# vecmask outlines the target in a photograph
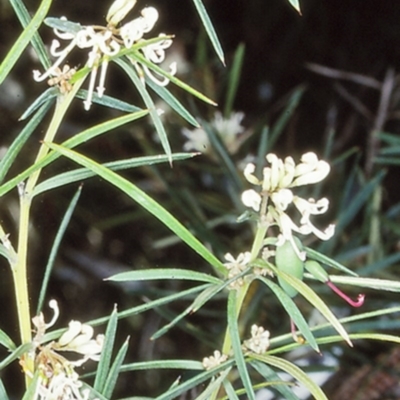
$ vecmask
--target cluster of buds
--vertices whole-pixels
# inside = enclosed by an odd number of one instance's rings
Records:
[[[251,252],[240,253],[236,260],[229,252],[225,256],[226,262],[224,264],[228,271],[228,279],[231,279],[239,275],[247,269],[248,265],[251,260]],[[237,289],[244,285],[244,281],[243,277],[239,277],[230,284],[230,288]]]
[[[243,347],[247,350],[251,351],[257,354],[262,354],[266,352],[269,347],[270,343],[270,332],[266,330],[261,326],[258,326],[254,323],[251,328],[251,338],[243,342]]]
[[[36,81],[42,81],[49,78],[57,80],[64,69],[59,69],[66,58],[75,47],[82,49],[90,49],[86,65],[91,71],[87,98],[84,103],[85,109],[89,110],[91,106],[94,92],[96,91],[98,96],[102,97],[105,91],[105,83],[108,65],[111,58],[116,56],[124,49],[131,49],[134,45],[143,41],[143,36],[152,30],[158,19],[158,11],[153,7],[146,7],[141,12],[141,16],[119,27],[119,24],[136,4],[136,0],[117,0],[111,5],[106,18],[107,26],[83,26],[79,24],[70,23],[64,18],[60,19],[70,28],[67,32],[54,28],[55,35],[59,38],[70,42],[64,49],[60,50],[60,42],[54,39],[50,48],[51,55],[58,58],[54,64],[43,74],[36,70],[33,76]],[[159,64],[165,60],[165,50],[171,46],[172,42],[171,37],[160,33],[159,39],[148,44],[143,44],[139,49],[150,63]],[[169,79],[165,77],[158,78],[150,70],[147,65],[140,65],[133,55],[126,55],[137,70],[142,80],[144,80],[144,73],[151,79],[159,85],[168,85]],[[176,72],[176,63],[171,63],[169,73],[173,76]],[[96,86],[98,69],[101,64],[101,69],[97,89]]]

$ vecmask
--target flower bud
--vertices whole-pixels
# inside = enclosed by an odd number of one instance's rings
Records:
[[[303,279],[304,268],[304,264],[297,254],[291,242],[286,240],[281,246],[277,246],[275,256],[275,260],[276,266],[279,270],[291,275],[301,280]],[[290,297],[293,297],[297,294],[297,290],[290,285],[287,281],[282,278],[278,276],[278,281],[280,285]],[[297,247],[301,250],[302,248],[301,243],[298,239],[294,237]]]
[[[115,26],[119,24],[125,17],[128,13],[135,5],[137,0],[115,0],[109,9],[106,17],[106,21],[111,25]]]

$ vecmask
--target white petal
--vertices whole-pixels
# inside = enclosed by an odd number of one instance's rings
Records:
[[[253,208],[256,212],[260,211],[261,202],[262,200],[260,194],[255,191],[256,190],[250,189],[243,192],[241,198],[243,204],[247,207]]]

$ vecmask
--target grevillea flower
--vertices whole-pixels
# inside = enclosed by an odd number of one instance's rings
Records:
[[[240,253],[236,259],[229,253],[224,256],[227,261],[224,265],[229,271],[228,275],[228,279],[231,279],[241,274],[247,267],[251,259],[251,252],[243,252],[245,253]],[[240,277],[234,281],[230,285],[230,287],[236,289],[243,285],[244,281],[242,277]]]
[[[245,127],[241,124],[244,117],[244,112],[232,112],[228,118],[224,117],[221,112],[217,111],[214,115],[214,118],[211,120],[210,125],[219,136],[230,154],[235,154],[238,150],[245,139],[247,139],[250,133],[245,133]],[[202,128],[195,128],[193,131],[186,128],[182,128],[182,134],[188,139],[182,148],[186,151],[195,150],[206,154],[213,155],[213,150],[206,131]]]
[[[53,326],[57,319],[59,314],[58,306],[56,301],[52,300],[49,305],[54,311],[54,316],[52,320],[46,324],[42,313],[32,319],[33,323],[36,328],[36,334],[33,340],[34,347],[33,354],[28,355],[34,359],[34,370],[30,370],[22,359],[21,364],[25,373],[32,378],[38,373],[38,377],[33,400],[89,400],[90,389],[82,389],[83,384],[79,379],[79,375],[75,372],[74,368],[80,366],[90,359],[98,361],[103,348],[104,336],[100,335],[93,339],[93,329],[90,325],[83,324],[78,321],[71,321],[67,330],[57,341],[53,341],[45,345],[40,345],[46,331],[49,327]],[[74,352],[83,356],[82,358],[74,361],[69,360],[60,353],[67,351]]]
[[[208,357],[205,357],[202,362],[203,367],[208,370],[213,368],[221,364],[227,360],[227,355],[223,354],[221,354],[221,352],[217,350],[215,350],[212,356]]]
[[[258,354],[262,354],[266,352],[269,347],[270,343],[269,339],[270,337],[270,332],[265,330],[262,326],[258,326],[254,323],[251,328],[251,338],[243,342],[243,345],[246,349]]]
[[[94,92],[96,91],[98,96],[102,97],[105,91],[105,84],[109,61],[113,57],[117,56],[122,49],[130,49],[134,45],[143,41],[144,35],[152,30],[158,19],[158,11],[153,7],[147,7],[142,10],[139,17],[119,27],[117,26],[121,21],[136,4],[136,0],[117,0],[111,5],[106,18],[108,26],[85,26],[75,23],[69,23],[68,32],[53,28],[54,33],[59,39],[70,42],[67,46],[60,50],[61,45],[58,39],[53,40],[49,53],[56,58],[54,64],[42,74],[38,70],[33,71],[33,76],[36,81],[42,81],[49,78],[53,79],[59,75],[61,65],[74,48],[88,49],[86,66],[91,70],[87,97],[84,103],[85,109],[89,110],[91,106]],[[160,40],[143,46],[139,49],[147,60],[154,64],[161,64],[165,59],[165,50],[171,46],[172,38],[160,33]],[[147,76],[159,85],[165,86],[169,81],[167,77],[157,78],[147,65],[140,65],[133,55],[126,55],[138,71],[142,80],[144,79],[142,68]],[[176,63],[171,63],[169,73],[173,76],[176,72]],[[67,24],[67,20],[63,16],[60,20]],[[101,65],[100,78],[96,76]]]
[[[300,163],[296,165],[292,157],[288,157],[284,160],[280,159],[274,154],[269,154],[265,157],[271,165],[263,169],[263,180],[258,179],[254,174],[256,167],[251,163],[246,166],[244,172],[245,178],[251,183],[260,187],[259,191],[251,189],[243,192],[242,197],[243,204],[254,209],[261,214],[263,220],[269,224],[278,226],[281,235],[279,243],[290,242],[301,260],[305,261],[305,253],[299,250],[293,238],[293,231],[307,236],[312,233],[322,240],[327,240],[334,235],[334,225],[330,225],[323,231],[315,227],[311,221],[312,216],[325,213],[329,205],[329,200],[325,198],[317,200],[311,198],[307,200],[294,194],[292,189],[296,187],[320,182],[327,176],[330,170],[329,164],[323,160],[319,160],[315,153],[310,152],[303,155]],[[297,223],[288,215],[288,208],[293,204],[300,216]]]

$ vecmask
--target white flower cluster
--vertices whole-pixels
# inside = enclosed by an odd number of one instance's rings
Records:
[[[227,355],[223,354],[221,354],[221,352],[217,350],[215,350],[212,356],[208,357],[205,357],[202,362],[203,367],[208,370],[213,368],[221,364],[227,360]]]
[[[243,344],[246,349],[251,351],[257,354],[262,354],[266,352],[269,347],[270,343],[269,339],[270,337],[270,332],[265,330],[262,326],[258,326],[254,323],[251,328],[251,339],[245,340]]]
[[[116,28],[120,22],[135,5],[136,0],[116,0],[109,9],[106,19],[108,24],[106,27],[100,26],[83,26],[76,24],[81,28],[71,32],[64,32],[54,29],[55,36],[63,40],[71,41],[64,49],[60,50],[60,42],[55,39],[52,43],[50,50],[51,55],[57,58],[56,62],[42,75],[38,70],[33,71],[35,81],[42,81],[52,76],[58,76],[60,66],[75,47],[82,49],[90,49],[86,66],[91,69],[90,80],[87,97],[84,103],[86,111],[90,109],[97,79],[98,68],[101,63],[100,76],[96,90],[99,97],[103,96],[105,89],[105,82],[109,59],[119,53],[123,48],[130,49],[135,44],[143,40],[143,36],[152,30],[158,19],[158,11],[153,7],[146,7],[141,12],[141,16],[125,24],[120,28]],[[165,50],[172,45],[172,39],[164,34],[159,34],[160,40],[154,43],[142,46],[140,50],[148,61],[158,64],[165,60]],[[147,76],[159,85],[166,85],[169,81],[166,77],[156,78],[146,65],[141,65]],[[137,61],[128,56],[142,78],[143,72]],[[170,67],[172,76],[176,73],[176,63],[172,63]]]
[[[55,322],[58,317],[59,313],[57,302],[53,300],[50,303],[50,307],[54,309],[55,314],[51,322],[46,324],[42,313],[33,318],[33,324],[35,325],[37,332],[33,341],[37,354],[33,354],[34,360],[34,372],[28,369],[25,362],[21,362],[23,366],[25,373],[32,378],[38,372],[38,380],[33,400],[53,400],[57,399],[68,400],[85,400],[89,399],[90,391],[89,389],[82,390],[82,383],[79,379],[79,375],[74,371],[74,367],[78,367],[90,359],[98,362],[103,347],[104,335],[99,335],[93,339],[93,328],[78,321],[70,321],[68,330],[55,342],[51,342],[43,346],[40,343],[47,328],[51,327]],[[59,352],[70,351],[81,354],[83,357],[75,361],[70,361]]]
[[[292,231],[305,235],[313,233],[322,240],[327,240],[334,235],[334,225],[330,225],[323,231],[316,228],[310,220],[311,216],[325,213],[329,205],[329,199],[323,198],[317,201],[311,198],[307,200],[293,194],[291,188],[320,182],[327,176],[330,170],[329,164],[323,160],[319,160],[315,153],[310,152],[303,155],[300,163],[296,165],[292,157],[287,157],[283,160],[278,158],[275,154],[269,154],[265,157],[271,166],[263,168],[263,179],[259,180],[254,174],[256,166],[248,163],[243,173],[249,182],[260,187],[260,193],[252,189],[243,192],[242,201],[245,205],[261,213],[265,221],[271,225],[277,225],[281,233],[281,242],[290,241],[301,260],[305,260],[305,254],[298,249],[292,235]],[[302,217],[297,225],[287,213],[288,207],[293,204]]]
[[[239,254],[236,260],[229,252],[224,257],[228,262],[224,263],[225,267],[229,270],[228,279],[231,279],[240,274],[246,269],[251,259],[251,252],[245,252]],[[245,280],[241,276],[230,284],[231,289],[237,289],[243,285],[244,281]]]
[[[230,154],[235,154],[238,150],[243,142],[249,135],[245,133],[245,128],[241,124],[245,114],[241,112],[234,112],[227,118],[224,117],[221,112],[217,111],[215,114],[213,119],[210,124],[212,128],[216,131]],[[202,128],[198,128],[191,130],[183,127],[182,134],[188,139],[182,148],[186,151],[193,150],[212,155],[212,148],[206,131]]]

